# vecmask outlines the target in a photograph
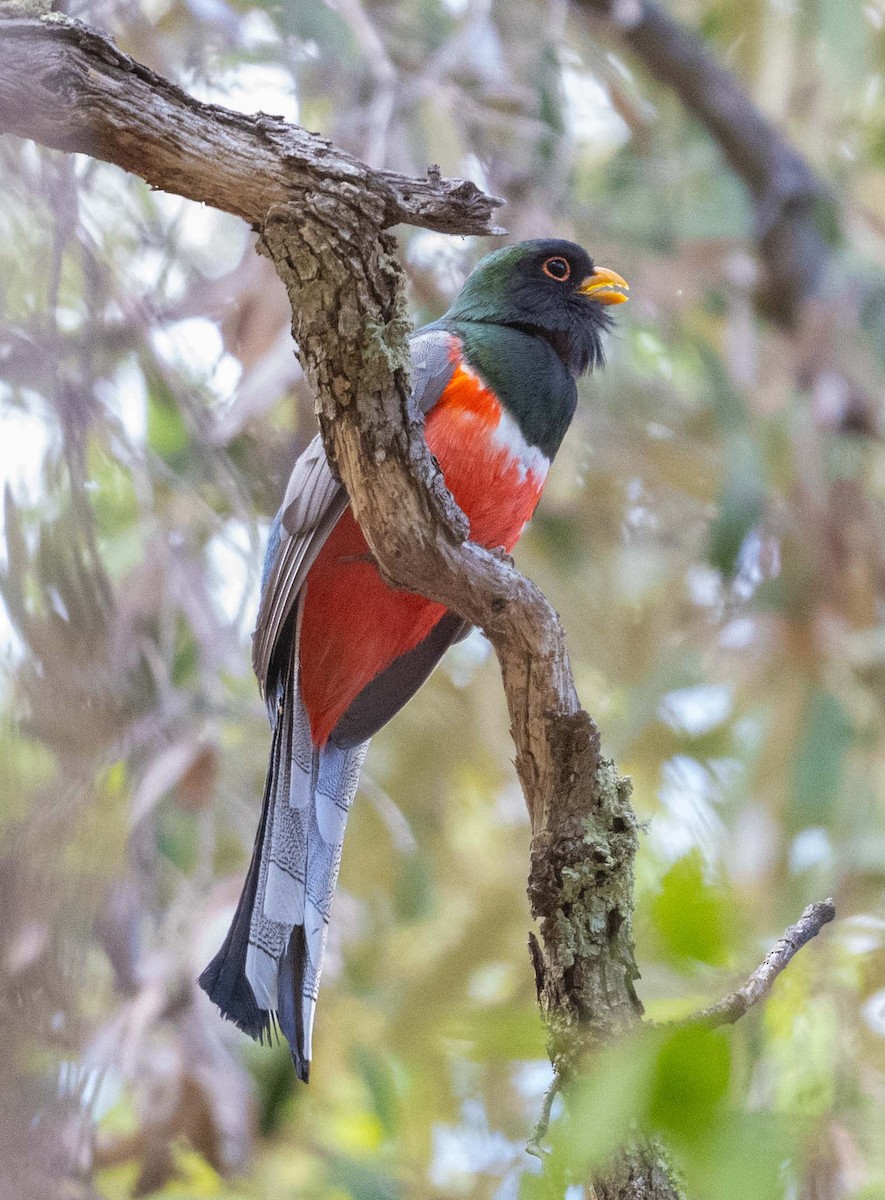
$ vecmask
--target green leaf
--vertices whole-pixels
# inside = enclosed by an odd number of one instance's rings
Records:
[[[525,1060],[543,1057],[545,1050],[545,1033],[536,1009],[532,1006],[507,1003],[473,1010],[446,1025],[445,1035],[467,1044],[471,1058],[484,1061],[498,1061]]]
[[[169,395],[159,394],[157,389],[152,389],[149,397],[147,415],[147,434],[149,447],[174,469],[180,469],[183,465],[190,441],[189,433],[178,408]]]
[[[662,941],[668,955],[677,960],[690,960],[717,965],[725,962],[727,938],[726,899],[722,891],[704,882],[700,853],[693,851],[673,865],[664,877],[660,892],[652,904],[652,918],[655,929]]]
[[[726,458],[726,473],[719,499],[719,511],[709,530],[709,560],[727,579],[733,576],[741,548],[749,532],[760,520],[765,508],[765,496],[762,465],[757,447],[749,437],[737,436],[727,440],[725,448]]]
[[[177,805],[165,804],[158,807],[156,839],[158,850],[184,874],[188,874],[193,870],[196,863],[196,854],[197,824],[194,815],[183,810]]]
[[[666,1037],[659,1049],[653,1073],[649,1117],[655,1127],[690,1142],[702,1140],[717,1120],[728,1090],[731,1074],[731,1053],[728,1035],[720,1030],[712,1031],[696,1026],[686,1026],[676,1029]]]
[[[792,1134],[770,1114],[745,1114],[731,1112],[723,1115],[717,1127],[711,1129],[709,1138],[689,1149],[694,1151],[683,1160],[688,1195],[706,1200],[783,1200],[785,1195],[784,1166],[798,1151],[794,1129]]]
[[[551,1128],[552,1168],[578,1178],[586,1177],[591,1170],[605,1164],[623,1142],[625,1132],[646,1119],[658,1042],[645,1031],[640,1031],[595,1055],[589,1073],[579,1080],[570,1096],[566,1115]]]
[[[388,1056],[384,1056],[373,1047],[366,1045],[359,1045],[354,1048],[354,1058],[356,1067],[371,1096],[374,1111],[386,1135],[390,1137],[396,1134],[399,1124],[399,1105],[395,1075],[392,1062]]]
[[[814,686],[809,691],[794,761],[792,806],[793,828],[800,828],[811,825],[825,825],[830,819],[840,788],[846,756],[852,743],[853,729],[839,701],[831,692]]]

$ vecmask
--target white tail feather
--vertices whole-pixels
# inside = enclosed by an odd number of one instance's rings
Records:
[[[274,715],[276,722],[282,722],[271,790],[270,824],[262,845],[257,890],[251,917],[245,972],[259,1007],[269,1012],[280,1012],[280,966],[297,926],[304,926],[304,941],[298,939],[294,983],[301,993],[291,999],[301,1006],[302,1036],[301,1057],[310,1062],[312,1030],[332,901],[340,865],[346,821],[356,790],[368,742],[344,750],[330,743],[318,750],[311,741],[309,722],[297,685],[297,665],[292,663],[285,675]]]

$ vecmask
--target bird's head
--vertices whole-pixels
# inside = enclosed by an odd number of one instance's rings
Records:
[[[620,275],[608,269],[595,266],[586,251],[575,243],[558,239],[537,239],[503,247],[480,260],[445,317],[452,320],[497,324],[519,329],[548,341],[571,372],[577,376],[603,361],[602,333],[612,325],[608,307],[626,301],[628,285]]]

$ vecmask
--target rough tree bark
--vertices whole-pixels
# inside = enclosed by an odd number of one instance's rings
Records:
[[[249,118],[197,101],[119,52],[105,36],[67,19],[0,18],[0,130],[113,161],[164,189],[235,212],[259,227],[259,248],[272,259],[290,295],[298,352],[314,391],[325,446],[347,487],[355,512],[386,579],[444,603],[484,630],[497,652],[509,707],[517,768],[533,825],[529,893],[542,938],[530,945],[556,1079],[569,1082],[589,1051],[617,1037],[641,1021],[632,938],[633,863],[638,827],[630,802],[630,785],[599,752],[599,730],[578,702],[559,619],[538,589],[516,571],[509,560],[466,541],[468,529],[425,445],[420,423],[409,408],[408,322],[390,225],[403,220],[451,232],[487,234],[497,201],[462,181],[415,180],[371,170],[316,136],[270,117]],[[635,1140],[594,1184],[598,1200],[676,1200],[679,1190],[655,1144]]]

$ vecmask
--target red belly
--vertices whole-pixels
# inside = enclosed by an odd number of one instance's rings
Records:
[[[306,578],[300,641],[301,688],[315,744],[323,745],[359,691],[395,659],[422,641],[446,611],[444,607],[417,595],[389,588],[377,573],[364,538],[349,508],[335,527]],[[444,395],[427,417],[425,432],[429,447],[439,461],[449,489],[470,521],[472,539],[488,547],[512,549],[537,505],[544,480],[491,440],[501,414],[497,401],[473,376],[458,369]]]

